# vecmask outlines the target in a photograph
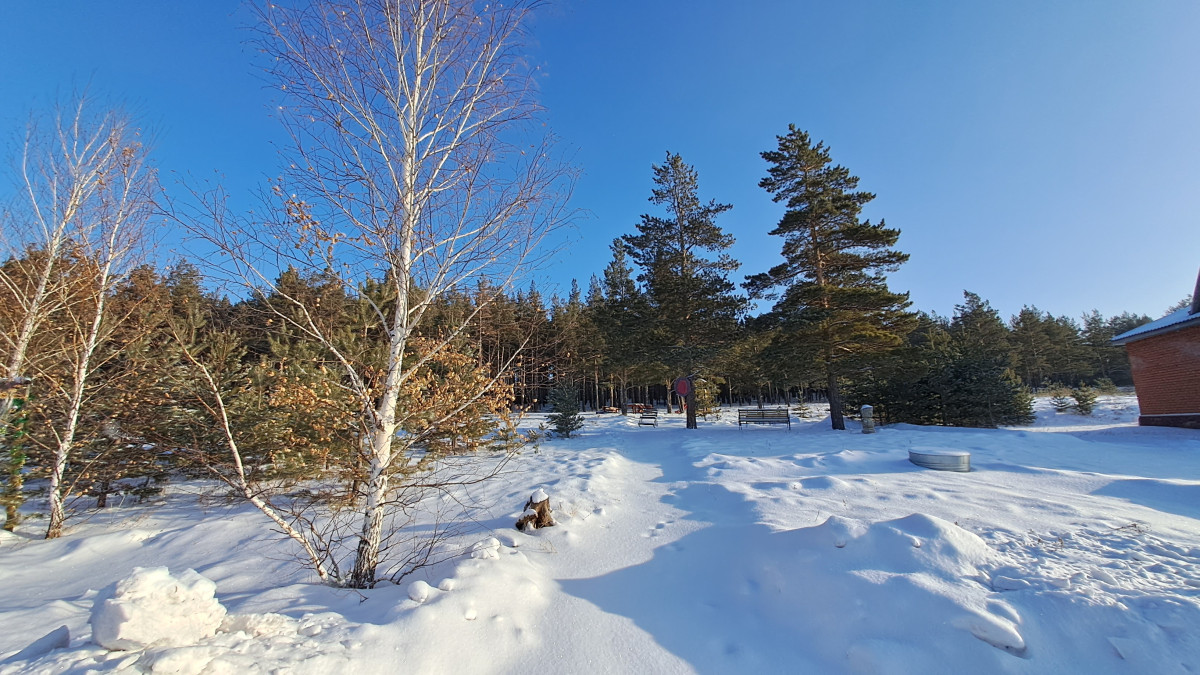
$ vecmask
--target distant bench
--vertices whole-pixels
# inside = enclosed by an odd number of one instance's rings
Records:
[[[790,415],[788,409],[784,408],[770,408],[766,409],[748,408],[738,408],[738,421],[739,427],[745,424],[786,424],[790,430]]]
[[[658,410],[655,408],[643,408],[640,413],[637,425],[657,426],[658,420]]]

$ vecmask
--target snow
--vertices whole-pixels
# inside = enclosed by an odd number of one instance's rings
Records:
[[[251,509],[203,497],[201,484],[177,484],[154,506],[119,506],[78,522],[58,541],[39,540],[40,521],[1,536],[0,673],[171,672],[391,673],[396,672],[1007,672],[1188,673],[1200,664],[1200,438],[1198,431],[1137,427],[1134,397],[1100,397],[1093,417],[1055,413],[1039,399],[1035,426],[995,430],[884,425],[871,435],[830,431],[827,416],[779,426],[738,428],[732,412],[688,431],[680,414],[662,417],[659,428],[636,426],[636,417],[590,415],[580,437],[545,442],[520,454],[503,477],[472,490],[485,506],[454,559],[423,568],[400,583],[359,592],[322,586],[296,562],[295,551]],[[110,651],[88,617],[124,584],[171,630],[172,644],[147,638],[125,651]],[[907,461],[914,447],[971,452],[971,472],[926,471]],[[550,495],[559,526],[523,533],[511,526],[536,491]],[[210,618],[219,611],[204,602],[204,578],[215,584],[215,600],[228,613],[211,634],[183,636],[175,609]],[[62,626],[69,630],[37,648],[18,654]]]
[[[166,567],[134,568],[130,576],[101,591],[94,599],[90,622],[93,642],[110,650],[137,650],[153,645],[183,647],[213,636],[225,618],[226,610],[214,597],[216,584],[190,569],[173,576]]]
[[[416,580],[409,585],[408,591],[408,595],[410,599],[418,603],[423,603],[427,601],[434,589],[424,580]]]

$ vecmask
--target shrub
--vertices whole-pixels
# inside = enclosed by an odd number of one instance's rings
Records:
[[[1073,392],[1065,387],[1058,385],[1050,388],[1049,392],[1051,403],[1057,413],[1064,413],[1071,409],[1074,405],[1071,399]]]
[[[1071,391],[1071,396],[1075,402],[1075,408],[1078,414],[1088,416],[1092,414],[1097,395],[1094,389],[1081,382],[1079,386]]]

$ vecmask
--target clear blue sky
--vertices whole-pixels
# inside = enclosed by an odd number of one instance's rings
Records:
[[[903,230],[898,247],[913,257],[890,281],[894,289],[910,291],[916,307],[949,315],[965,288],[983,295],[1007,318],[1025,304],[1074,317],[1095,307],[1108,316],[1126,310],[1156,316],[1192,290],[1200,263],[1200,4],[1192,0],[1105,0],[981,2],[745,0],[559,0],[541,11],[532,27],[531,60],[541,67],[540,85],[550,124],[583,172],[573,205],[586,212],[562,257],[539,277],[539,287],[565,289],[573,275],[584,285],[607,264],[609,243],[650,211],[651,165],[676,151],[700,173],[701,197],[735,205],[717,222],[738,239],[733,254],[744,264],[736,280],[779,262],[780,240],[767,236],[782,212],[757,185],[766,168],[759,156],[791,122],[831,146],[834,159],[862,178],[860,187],[878,194],[866,214]],[[272,143],[282,140],[270,113],[270,94],[254,70],[244,11],[237,2],[7,0],[0,4],[0,134],[17,137],[30,110],[82,84],[123,100],[153,127],[158,162],[165,170],[203,175],[219,170],[232,190],[250,190],[278,164]]]

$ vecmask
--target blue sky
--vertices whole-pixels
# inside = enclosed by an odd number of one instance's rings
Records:
[[[981,294],[1007,318],[1026,304],[1073,317],[1094,308],[1108,315],[1127,310],[1156,316],[1192,290],[1200,263],[1200,7],[1192,0],[1103,0],[990,2],[715,0],[560,0],[542,10],[531,27],[530,60],[537,65],[548,122],[583,172],[572,204],[585,213],[557,261],[537,276],[539,287],[565,289],[574,275],[583,285],[608,262],[608,244],[650,211],[651,165],[676,151],[699,171],[701,197],[734,204],[717,222],[738,239],[733,255],[743,263],[738,279],[779,262],[780,240],[768,236],[782,212],[757,185],[766,168],[759,155],[792,123],[830,145],[834,160],[861,177],[860,187],[878,194],[865,213],[903,231],[898,247],[913,257],[890,281],[894,289],[911,291],[915,307],[950,314],[965,288]],[[219,170],[232,190],[248,192],[274,171],[281,135],[270,115],[271,96],[254,68],[245,12],[237,2],[65,1],[51,3],[9,0],[0,5],[0,129],[9,152],[30,111],[81,85],[125,101],[154,131],[157,161],[164,170],[206,175]]]

